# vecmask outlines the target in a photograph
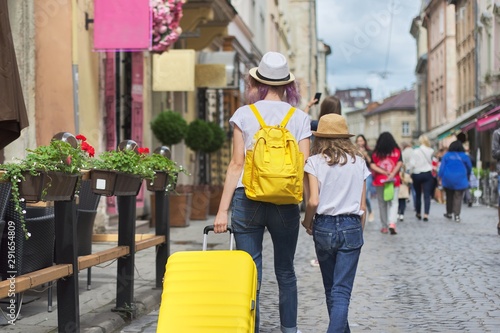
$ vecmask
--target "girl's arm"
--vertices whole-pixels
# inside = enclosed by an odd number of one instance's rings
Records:
[[[219,209],[214,222],[214,231],[217,233],[225,232],[227,230],[228,220],[228,212],[234,192],[236,188],[239,179],[242,173],[245,159],[245,148],[242,131],[238,126],[234,126],[233,139],[233,150],[232,157],[226,172],[226,177],[219,207]]]
[[[402,161],[398,161],[398,162],[393,170],[388,174],[389,179],[393,179],[399,172],[403,164]]]
[[[316,177],[306,172],[307,181],[309,188],[308,193],[308,197],[306,205],[305,217],[302,224],[306,229],[307,233],[311,235],[312,234],[313,218],[316,213],[317,208],[319,203],[319,189],[318,182]]]
[[[389,176],[390,174],[390,172],[378,166],[374,163],[373,162],[369,164],[371,165],[370,166],[371,170],[383,175]]]
[[[365,180],[363,184],[363,187],[361,201],[361,206],[360,204],[361,210],[365,211],[361,217],[362,229],[364,230],[366,218],[366,180]]]

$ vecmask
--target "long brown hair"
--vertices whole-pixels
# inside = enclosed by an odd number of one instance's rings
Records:
[[[357,146],[348,138],[331,138],[315,137],[312,147],[311,151],[311,155],[321,154],[325,155],[329,158],[326,163],[329,165],[337,165],[335,164],[345,165],[348,160],[347,155],[351,156],[354,161],[358,155],[363,159],[363,155]]]
[[[328,114],[336,114],[341,115],[341,101],[335,96],[327,96],[322,102],[320,107],[320,111],[318,119],[322,117],[323,115]]]

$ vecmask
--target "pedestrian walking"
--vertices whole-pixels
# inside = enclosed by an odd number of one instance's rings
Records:
[[[372,156],[371,169],[374,176],[373,184],[376,189],[382,227],[380,231],[385,234],[389,232],[393,235],[397,234],[396,230],[398,201],[398,195],[400,183],[399,171],[402,166],[402,156],[401,151],[391,133],[387,132],[382,132],[378,138]]]
[[[320,106],[320,112],[318,116],[318,119],[327,114],[336,114],[341,115],[341,102],[339,98],[335,96],[331,95],[325,98],[322,102]],[[313,98],[312,100],[308,102],[304,111],[307,113],[309,113],[310,108],[315,104],[317,100]],[[318,124],[318,120],[311,120],[311,130],[316,131]]]
[[[433,159],[434,149],[430,148],[430,142],[426,135],[420,135],[419,140],[420,146],[414,149],[410,159],[409,167],[411,171],[411,175],[415,192],[415,206],[417,219],[421,220],[422,194],[424,198],[424,208],[423,221],[427,222],[430,210],[431,198],[433,197],[435,186],[436,188],[437,180],[432,174],[433,166]]]
[[[442,157],[446,152],[446,148],[440,148],[433,158],[433,168],[432,172],[433,178],[434,176],[436,180],[435,183],[435,188],[433,192],[433,196],[436,202],[440,203],[441,204],[445,203],[445,193],[443,192],[443,188],[440,180],[438,176],[437,177],[440,166]]]
[[[259,331],[259,292],[262,279],[262,252],[264,232],[267,227],[273,241],[274,251],[274,263],[279,292],[279,309],[281,329],[282,333],[294,333],[299,332],[297,328],[297,285],[294,267],[294,260],[300,224],[300,213],[298,204],[277,204],[247,199],[242,179],[245,156],[245,151],[253,148],[253,138],[261,127],[249,104],[245,105],[237,109],[229,121],[233,129],[233,154],[226,173],[226,178],[220,204],[214,223],[214,230],[218,233],[226,231],[228,220],[228,212],[232,202],[231,225],[233,229],[237,248],[248,252],[254,260],[258,271],[258,288],[256,322],[256,332]],[[285,56],[276,52],[268,52],[263,57],[258,67],[252,68],[249,72],[246,100],[257,108],[266,124],[275,125],[281,123],[293,105],[299,105],[300,97],[294,76],[290,71]],[[309,118],[305,112],[296,109],[285,127],[292,133],[298,143],[299,149],[306,160],[309,155],[311,130]]]
[[[308,233],[313,235],[316,252],[318,258],[324,286],[329,319],[328,333],[350,332],[348,321],[348,310],[359,258],[363,240],[363,231],[366,214],[365,212],[366,180],[370,173],[363,155],[349,138],[353,136],[349,131],[344,117],[336,114],[329,114],[320,118],[317,131],[312,132],[315,137],[312,147],[311,155],[307,160],[305,169],[309,191],[304,221],[302,223]]]
[[[498,176],[498,188],[497,190],[499,195],[498,210],[498,215],[497,232],[499,236],[500,234],[500,127],[493,132],[492,139],[492,157],[497,160],[496,169]]]
[[[402,154],[403,165],[405,169],[405,172],[411,175],[410,172],[409,168],[411,156],[413,153],[413,148],[411,144],[407,142],[403,141],[401,144]],[[414,211],[416,210],[415,205],[415,191],[413,187],[413,183],[411,183],[409,187],[410,194],[412,199],[413,207]]]
[[[370,169],[372,151],[368,146],[367,141],[364,135],[360,134],[357,135],[355,140],[356,144],[362,153],[365,160],[369,169]],[[367,192],[366,199],[366,204],[368,215],[368,221],[370,222],[374,221],[374,214],[373,212],[370,198],[372,193],[374,190],[372,183],[373,181],[373,177],[371,172],[366,181]]]
[[[460,216],[461,208],[464,192],[469,186],[469,179],[472,168],[472,164],[469,157],[466,153],[461,141],[457,140],[450,144],[447,151],[442,157],[438,175],[446,194],[446,212],[444,216],[450,219],[454,216],[455,222],[460,222]]]
[[[401,182],[398,195],[398,222],[404,222],[404,216],[406,208],[406,204],[410,197],[410,191],[412,180],[410,174],[406,172],[404,165],[400,170],[400,176]]]
[[[341,115],[341,102],[339,98],[335,96],[331,95],[325,98],[321,104],[318,119],[327,114],[334,114]],[[314,97],[306,106],[304,112],[309,113],[310,108],[318,101]],[[316,131],[318,126],[318,120],[311,120],[311,131]],[[317,258],[310,260],[311,266],[315,267],[319,267],[319,262]],[[314,139],[312,136],[312,143]]]

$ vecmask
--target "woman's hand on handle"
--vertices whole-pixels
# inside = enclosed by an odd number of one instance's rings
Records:
[[[214,232],[217,233],[222,233],[226,232],[228,224],[228,215],[227,211],[219,211],[216,216],[216,217],[214,221]]]

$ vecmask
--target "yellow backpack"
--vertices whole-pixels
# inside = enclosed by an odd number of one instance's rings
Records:
[[[285,127],[295,110],[293,106],[279,125],[267,126],[263,119],[256,108],[253,104],[249,106],[258,120],[261,127],[254,137],[254,146],[250,149],[246,151],[246,155],[242,182],[245,187],[245,192],[248,198],[253,200],[278,204],[297,204],[301,202],[303,198],[304,158],[299,149],[297,141],[294,137]]]

